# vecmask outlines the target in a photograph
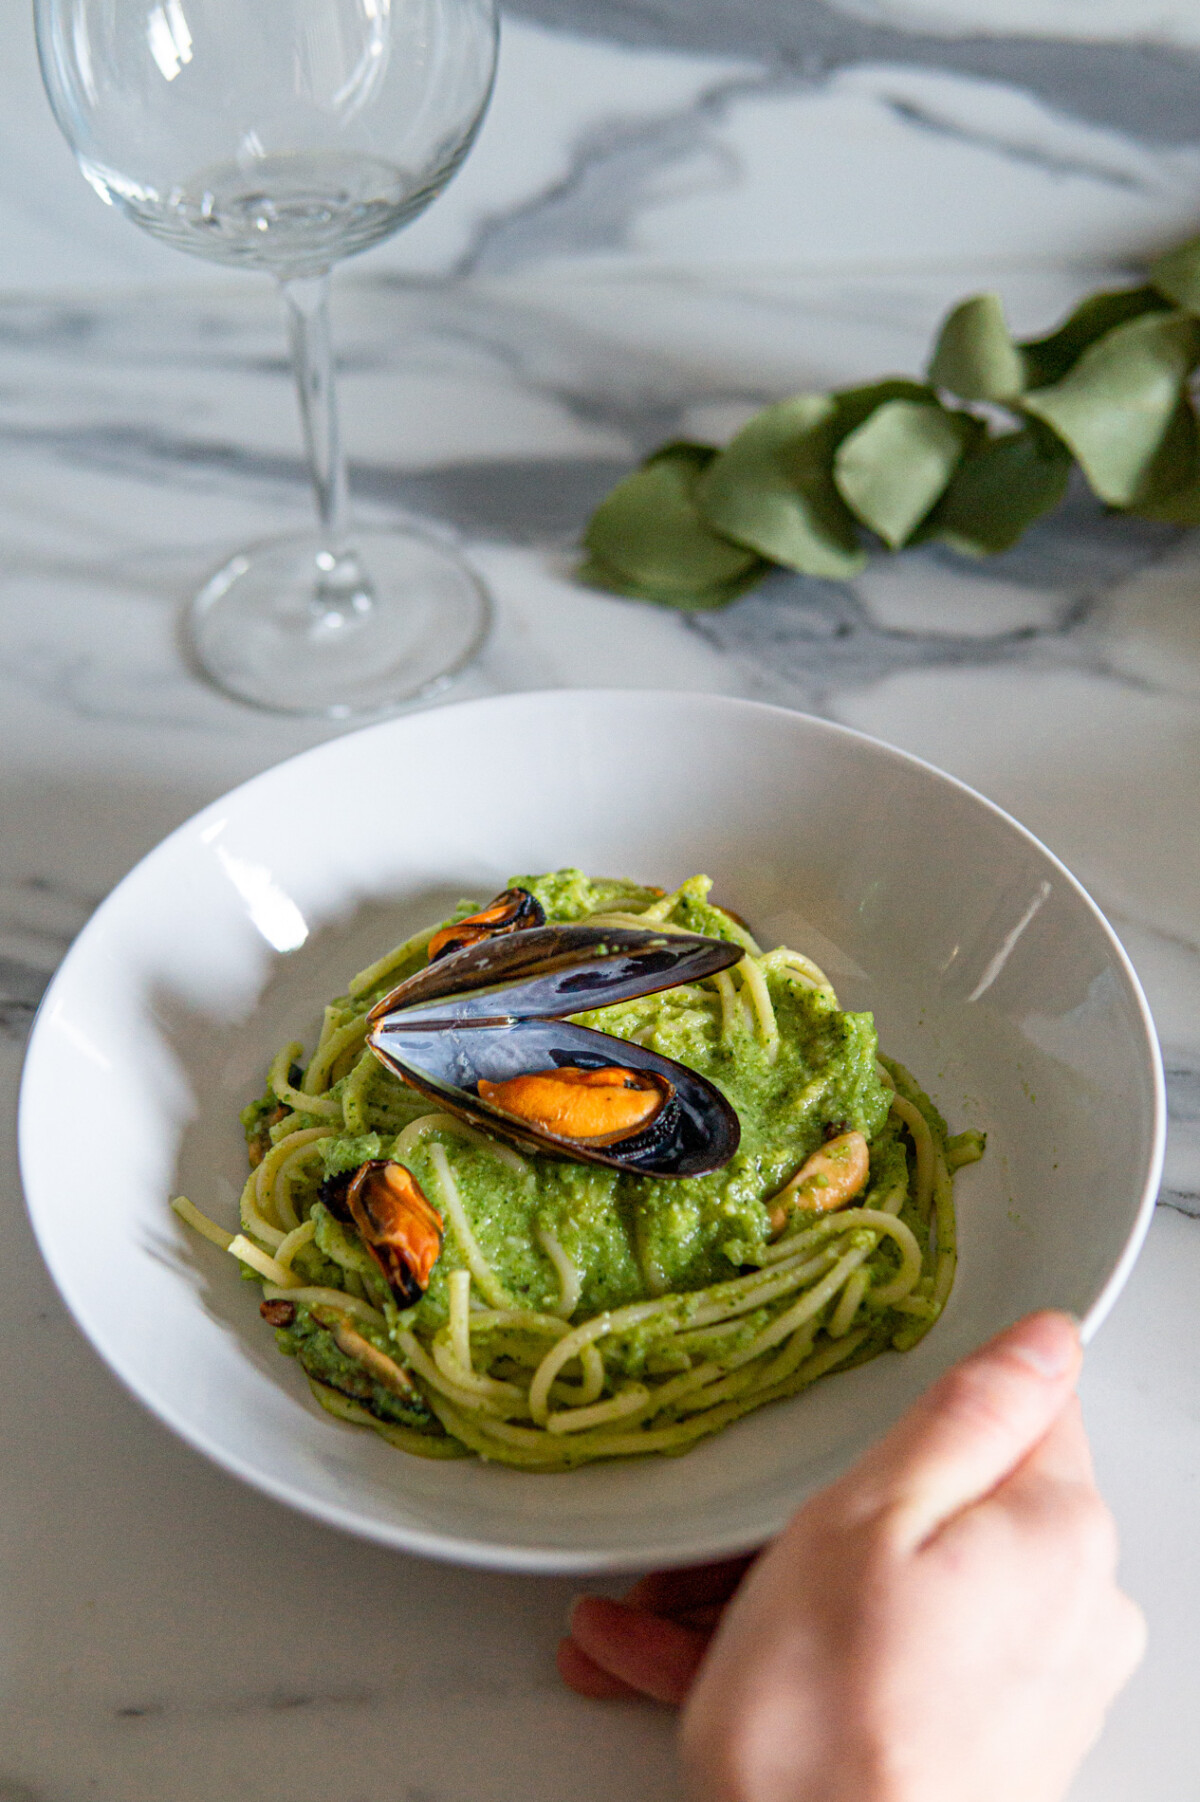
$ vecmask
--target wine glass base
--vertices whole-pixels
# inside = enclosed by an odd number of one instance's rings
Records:
[[[366,583],[351,585],[331,603],[329,572],[334,565],[324,541],[314,534],[296,535],[258,545],[236,556],[210,579],[193,602],[189,625],[192,648],[204,672],[220,690],[254,706],[284,713],[339,718],[376,714],[437,689],[461,670],[479,651],[491,622],[491,601],[485,586],[463,561],[446,547],[416,532],[397,529],[355,530],[352,543]]]

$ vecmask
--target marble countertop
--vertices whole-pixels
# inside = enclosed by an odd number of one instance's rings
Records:
[[[1145,1253],[1088,1359],[1083,1391],[1103,1484],[1121,1525],[1125,1582],[1150,1615],[1151,1651],[1074,1789],[1072,1802],[1193,1799],[1200,1373],[1193,1351],[1200,1276],[1200,540],[1105,515],[1081,493],[1004,558],[977,567],[932,549],[876,561],[848,586],[777,576],[728,610],[687,617],[591,593],[571,583],[572,547],[588,509],[637,454],[677,431],[722,437],[768,397],[920,365],[940,312],[965,291],[999,285],[1018,330],[1036,329],[1200,211],[1200,41],[1189,6],[1164,0],[1143,39],[1135,0],[1088,0],[1064,0],[1059,39],[1014,0],[1002,32],[985,0],[869,0],[756,7],[754,33],[737,35],[744,8],[604,5],[589,39],[547,0],[514,20],[491,137],[429,221],[338,279],[334,320],[357,511],[364,521],[410,513],[448,524],[494,589],[498,625],[482,658],[446,699],[544,686],[635,685],[741,694],[827,714],[930,758],[1006,806],[1071,865],[1115,923],[1146,984],[1164,1046],[1173,1109],[1166,1184]],[[460,1571],[390,1554],[302,1520],[213,1470],[139,1410],[81,1341],[42,1268],[20,1203],[11,1118],[27,1027],[47,978],[99,899],[163,834],[225,788],[335,730],[256,714],[205,688],[180,654],[179,613],[190,592],[240,543],[307,523],[309,509],[277,300],[265,283],[221,278],[151,245],[87,196],[35,104],[18,39],[0,71],[12,148],[0,212],[13,251],[0,316],[0,1125],[0,1361],[0,1802],[621,1802],[677,1796],[669,1717],[651,1708],[587,1705],[558,1688],[551,1661],[570,1586]],[[811,172],[832,135],[847,151],[820,181],[782,181],[779,149]],[[519,129],[536,104],[545,132]]]

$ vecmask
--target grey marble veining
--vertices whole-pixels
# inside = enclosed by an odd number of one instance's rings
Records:
[[[1005,29],[1004,6],[993,8],[993,28],[932,33],[859,18],[821,0],[709,0],[699,6],[692,0],[509,0],[508,11],[554,29],[602,37],[630,46],[759,59],[767,69],[795,71],[811,82],[855,65],[876,64],[938,68],[1012,85],[1044,99],[1053,107],[1147,143],[1192,144],[1199,139],[1200,58],[1173,45],[1138,40],[1137,26],[1131,20],[1130,41],[1111,43],[1063,40],[1054,34],[1049,11],[1045,35],[1030,37]]]
[[[748,170],[740,141],[744,119],[766,107],[801,120],[804,111],[828,96],[835,116],[842,99],[837,77],[861,72],[879,112],[906,138],[938,140],[942,153],[972,149],[988,162],[1056,181],[1074,177],[1094,191],[1153,203],[1169,169],[1130,153],[1138,143],[1184,149],[1190,169],[1200,137],[1200,57],[1176,58],[1179,91],[1166,106],[1136,78],[1141,49],[1114,46],[1095,51],[1106,66],[1095,71],[1095,109],[1061,104],[1062,95],[1014,76],[1012,93],[1050,109],[1039,122],[1031,106],[1014,118],[1002,102],[1010,92],[1004,70],[993,71],[992,105],[979,112],[968,84],[905,80],[905,75],[978,76],[987,57],[954,59],[938,39],[938,55],[908,54],[883,61],[868,54],[806,59],[800,72],[786,62],[713,80],[702,94],[644,119],[607,118],[582,132],[572,144],[567,165],[551,184],[481,220],[451,267],[459,277],[524,267],[546,259],[627,254],[636,248],[636,223],[665,193],[715,193],[744,185]],[[814,183],[839,179],[837,126],[787,173],[793,181]],[[753,253],[763,260],[803,263],[813,242],[789,227],[784,214],[776,237],[762,236]],[[1103,116],[1102,102],[1119,114],[1132,79],[1137,118],[1157,122],[1148,132],[1132,133],[1118,120]],[[1082,136],[1056,128],[1071,117],[1106,129]],[[1062,47],[1070,65],[1091,47]],[[1029,58],[1031,69],[1042,70],[1041,48]],[[919,189],[906,198],[912,211],[921,207]],[[957,198],[965,210],[971,204],[966,191]]]
[[[1192,1218],[1200,1218],[1200,1079],[1200,1061],[1179,1061],[1169,1054],[1165,1067],[1168,1100],[1176,1154],[1181,1165],[1185,1159],[1190,1169],[1186,1174],[1169,1173],[1159,1197],[1159,1206],[1173,1209]]]
[[[1028,590],[1047,602],[1042,619],[1034,621],[1018,605],[1010,605],[1011,621],[994,620],[992,630],[962,630],[948,606],[943,625],[929,618],[923,630],[881,619],[865,597],[855,583],[832,583],[780,573],[727,609],[694,615],[688,625],[721,650],[753,665],[768,694],[803,695],[806,708],[823,712],[842,685],[874,684],[891,674],[914,668],[984,668],[1001,664],[1022,668],[1105,668],[1105,654],[1089,629],[1096,609],[1110,588],[1159,558],[1180,536],[1172,530],[1107,517],[1091,497],[1077,490],[1057,515],[1039,524],[1014,551],[990,560],[985,571],[946,549],[909,553],[905,576],[967,588],[980,580]]]

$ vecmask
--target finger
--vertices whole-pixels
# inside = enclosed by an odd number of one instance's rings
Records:
[[[735,1591],[753,1560],[754,1555],[702,1566],[650,1573],[635,1584],[624,1598],[627,1605],[661,1615],[675,1616],[725,1603]]]
[[[1024,1511],[1036,1515],[1051,1510],[1065,1527],[1078,1531],[1080,1508],[1094,1509],[1107,1515],[1095,1484],[1091,1452],[1077,1400],[1072,1397],[1044,1436],[1016,1468],[989,1492],[986,1503],[999,1509]]]
[[[590,1699],[607,1700],[619,1700],[640,1697],[640,1692],[594,1663],[571,1638],[563,1638],[557,1647],[556,1662],[559,1674],[566,1685],[576,1693]]]
[[[1045,1312],[1033,1315],[1004,1332],[943,1376],[865,1458],[836,1487],[843,1507],[859,1517],[889,1513],[902,1545],[919,1546],[959,1511],[992,1492],[1038,1445],[1070,1400],[1082,1354],[1075,1325],[1067,1315]]]
[[[994,1514],[1004,1516],[1024,1535],[1032,1551],[1032,1534],[1063,1576],[1071,1573],[1096,1594],[1116,1593],[1114,1581],[1120,1553],[1116,1522],[1096,1487],[1092,1472],[1090,1449],[1077,1406],[1069,1406],[1030,1455],[990,1494],[985,1503],[949,1524],[932,1543],[932,1550],[946,1543],[955,1533]]]
[[[678,1705],[685,1698],[707,1647],[710,1634],[604,1598],[584,1596],[574,1607],[571,1618],[571,1638],[594,1664],[638,1691],[658,1701]]]
[[[1114,1696],[1127,1683],[1142,1662],[1147,1648],[1148,1634],[1146,1618],[1140,1606],[1122,1591],[1118,1591],[1114,1599],[1112,1615],[1112,1640],[1113,1652],[1111,1670]]]
[[[1078,1399],[1072,1396],[1047,1432],[1026,1458],[1010,1482],[1027,1473],[1038,1481],[1094,1486],[1094,1470],[1090,1444],[1086,1432]]]
[[[1071,1402],[1031,1453],[980,1502],[956,1515],[923,1544],[921,1553],[938,1560],[944,1551],[954,1558],[964,1546],[1012,1543],[1012,1534],[1018,1535],[1031,1584],[1039,1560],[1045,1582],[1083,1598],[1116,1595],[1114,1579],[1120,1553],[1116,1525],[1097,1488],[1092,1474],[1090,1450],[1077,1405]],[[995,1551],[984,1554],[989,1562]]]

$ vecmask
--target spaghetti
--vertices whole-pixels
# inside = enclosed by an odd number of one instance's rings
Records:
[[[744,953],[730,971],[578,1017],[581,1023],[664,1053],[715,1081],[738,1111],[743,1141],[728,1165],[701,1177],[666,1179],[516,1152],[408,1089],[364,1045],[368,1010],[425,961],[441,925],[426,929],[361,973],[328,1008],[307,1065],[295,1043],[272,1060],[266,1095],[243,1113],[252,1164],[233,1235],[180,1197],[177,1213],[262,1283],[263,1310],[282,1350],[299,1360],[321,1405],[342,1419],[373,1428],[399,1448],[430,1457],[473,1455],[530,1471],[559,1472],[592,1460],[679,1452],[752,1410],[890,1349],[909,1350],[934,1324],[951,1293],[957,1256],[952,1172],[983,1153],[981,1134],[949,1135],[938,1111],[901,1065],[879,1055],[871,1016],[841,1012],[828,978],[805,956],[783,948],[763,953],[740,921],[708,901],[708,879],[697,877],[672,894],[566,871],[518,879],[552,919],[727,938]],[[380,1158],[402,1164],[444,1223],[444,1241],[424,1294],[404,1307],[327,1186]],[[473,911],[464,902],[447,926]]]

